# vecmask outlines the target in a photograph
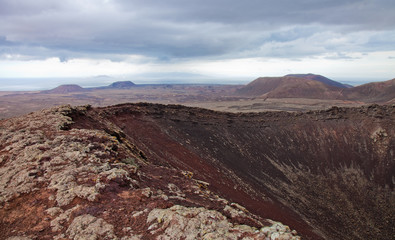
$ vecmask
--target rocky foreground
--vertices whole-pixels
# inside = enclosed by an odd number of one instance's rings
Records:
[[[170,164],[162,164],[149,157],[124,134],[120,128],[107,119],[90,117],[92,124],[84,127],[88,122],[77,120],[82,116],[89,117],[90,107],[76,107],[64,106],[29,114],[22,117],[0,121],[0,239],[124,239],[296,239],[300,239],[296,231],[281,223],[267,219],[251,212],[242,206],[242,202],[236,203],[211,190],[210,183],[196,177],[193,172]],[[95,128],[95,124],[106,127]]]

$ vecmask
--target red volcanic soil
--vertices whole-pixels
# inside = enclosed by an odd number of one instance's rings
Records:
[[[167,106],[151,104],[126,104],[103,108],[93,109],[83,113],[77,112],[70,115],[74,122],[70,128],[107,130],[109,126],[115,126],[120,129],[120,133],[111,133],[118,138],[125,138],[144,153],[144,158],[155,165],[192,172],[194,176],[209,183],[208,188],[219,195],[243,205],[252,213],[262,217],[281,221],[295,229],[306,239],[391,239],[394,233],[394,185],[393,181],[395,169],[395,107],[374,105],[360,108],[333,108],[326,111],[315,111],[304,113],[269,112],[263,113],[235,114],[171,105]]]

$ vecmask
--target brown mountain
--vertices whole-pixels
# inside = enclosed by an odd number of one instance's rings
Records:
[[[64,84],[66,85],[61,85],[55,88],[50,90],[42,91],[42,93],[57,94],[65,94],[75,92],[80,92],[87,91],[87,90],[78,85],[74,84]]]
[[[296,77],[298,77],[307,79],[314,80],[321,82],[327,85],[342,88],[349,88],[350,86],[330,79],[323,76],[309,73],[310,74],[290,74],[285,76]]]
[[[343,93],[346,99],[355,100],[366,102],[389,102],[395,100],[395,79],[386,81],[370,83],[359,86],[344,90]]]
[[[79,107],[73,108],[65,106],[31,114],[23,117],[0,121],[0,235],[6,237],[25,237],[41,239],[63,238],[70,239],[148,239],[223,238],[240,239],[248,237],[255,239],[299,239],[289,228],[267,219],[280,221],[294,229],[305,239],[392,239],[394,232],[394,183],[395,161],[393,155],[395,148],[395,106],[373,106],[356,108],[340,108],[302,113],[272,112],[240,114],[224,113],[175,105],[139,104],[124,104],[102,108]]]
[[[237,95],[245,96],[258,97],[283,98],[304,98],[327,99],[335,99],[339,98],[339,93],[341,92],[342,88],[337,87],[325,84],[326,83],[309,78],[300,77],[292,76],[286,76],[282,77],[267,77],[259,78],[250,83],[236,92]]]

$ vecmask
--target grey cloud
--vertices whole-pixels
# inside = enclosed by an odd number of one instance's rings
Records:
[[[360,57],[354,57],[342,52],[336,52],[334,53],[333,53],[329,56],[328,56],[324,58],[334,60],[338,59],[349,60],[353,60],[360,59]]]
[[[389,39],[385,40],[388,32],[393,33],[395,28],[395,1],[391,0],[299,0],[251,0],[247,1],[231,0],[203,0],[197,1],[171,0],[161,1],[157,0],[79,1],[67,0],[61,1],[39,0],[0,0],[0,21],[7,24],[0,25],[0,46],[7,44],[13,46],[11,51],[26,55],[56,56],[62,59],[85,56],[105,56],[127,54],[138,54],[156,57],[160,59],[226,56],[299,56],[323,53],[329,50],[341,52],[348,48],[367,51],[371,48],[393,49],[394,34],[389,34]],[[372,31],[371,38],[364,42],[359,42],[353,39],[341,44],[333,44],[329,41],[315,37],[318,34],[334,37],[326,32],[338,33],[347,36],[355,32]]]
[[[249,22],[259,22],[264,25],[271,26],[280,26],[286,24],[305,24],[312,23],[350,25],[365,25],[360,28],[371,28],[372,24],[376,28],[393,28],[395,2],[391,0],[302,0],[295,1],[293,0],[247,0],[249,1],[209,0],[192,1],[174,0],[161,1],[153,0],[147,0],[143,2],[136,0],[122,0],[123,7],[132,12],[136,9],[142,8],[153,17],[157,16],[168,19],[180,21],[211,22],[230,24],[237,24]]]
[[[371,48],[373,48],[377,50],[382,50],[382,51],[386,50],[390,48],[394,49],[395,37],[395,30],[391,31],[388,31],[384,33],[379,33],[375,34],[368,40],[367,45]]]
[[[7,46],[14,45],[14,43],[13,43],[9,41],[8,42],[5,36],[0,36],[0,46]]]

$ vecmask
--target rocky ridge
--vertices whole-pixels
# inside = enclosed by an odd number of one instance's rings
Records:
[[[155,164],[140,148],[128,139],[120,128],[106,118],[98,116],[94,121],[105,128],[83,128],[83,123],[79,123],[79,127],[74,127],[80,116],[88,116],[91,110],[89,106],[81,107],[62,106],[37,112],[24,116],[0,121],[0,235],[2,239],[178,239],[299,239],[298,234],[283,224],[257,216],[238,204],[227,200],[209,189],[210,183],[197,179],[192,172],[167,165]]]

